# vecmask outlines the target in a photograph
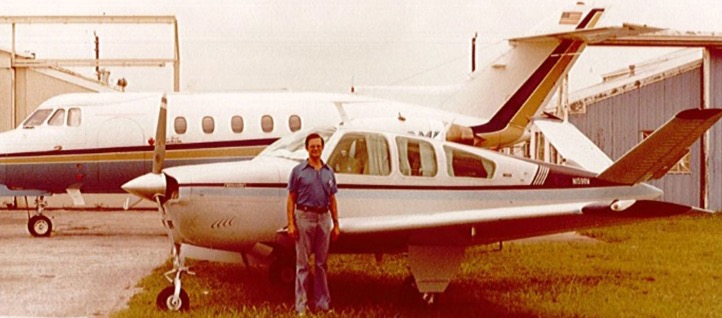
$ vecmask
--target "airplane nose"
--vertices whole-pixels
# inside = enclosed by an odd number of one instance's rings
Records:
[[[159,196],[163,196],[166,194],[167,182],[166,176],[162,173],[158,174],[148,173],[146,174],[131,180],[121,186],[121,188],[127,192],[152,201],[155,201],[155,197]]]

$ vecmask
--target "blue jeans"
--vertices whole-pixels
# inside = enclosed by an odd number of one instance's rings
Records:
[[[323,213],[307,212],[296,210],[295,215],[296,225],[299,237],[296,243],[296,258],[295,307],[296,311],[300,313],[305,312],[308,302],[309,272],[310,269],[309,258],[311,254],[315,254],[315,272],[313,286],[313,295],[316,310],[328,310],[330,305],[330,295],[327,283],[327,261],[330,239],[330,235],[332,228],[332,219],[330,213]]]

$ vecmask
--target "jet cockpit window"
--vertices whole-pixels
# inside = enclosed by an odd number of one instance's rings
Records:
[[[202,120],[202,129],[204,133],[209,134],[214,132],[215,127],[214,120],[213,118],[209,116],[205,116]]]
[[[23,124],[23,128],[32,128],[36,126],[41,125],[48,117],[52,111],[52,109],[37,109]]]
[[[379,175],[384,176],[390,174],[390,154],[387,139],[383,136],[378,134],[368,133],[347,133],[339,142],[335,148],[328,161],[328,165],[338,173],[345,174]]]
[[[65,110],[63,109],[59,109],[55,111],[55,112],[50,118],[48,121],[48,125],[51,126],[62,126],[65,122]]]
[[[236,115],[231,118],[231,128],[234,133],[242,133],[244,128],[244,124],[243,117]]]
[[[296,132],[281,138],[262,151],[258,156],[278,157],[300,161],[304,160],[309,157],[305,147],[305,140],[308,135],[315,132],[319,134],[324,139],[325,143],[337,129],[333,127],[327,127],[308,130],[304,130]]]
[[[81,122],[81,110],[78,108],[70,108],[68,111],[67,125],[70,127],[76,127],[80,126]]]
[[[402,175],[409,176],[417,176],[432,177],[437,174],[437,162],[434,149],[431,143],[423,141],[401,137],[397,137],[396,141],[398,149],[399,159],[399,169]]]
[[[494,162],[471,153],[450,147],[446,146],[444,148],[447,160],[447,164],[448,172],[451,177],[492,178],[495,168]]]
[[[176,117],[174,120],[174,129],[176,134],[185,134],[187,130],[187,122],[185,118],[183,117]]]
[[[261,119],[261,125],[262,131],[268,133],[268,132],[272,132],[274,128],[274,123],[273,118],[269,115],[263,115]]]
[[[292,133],[301,129],[301,118],[297,115],[291,115],[289,118],[289,128]]]

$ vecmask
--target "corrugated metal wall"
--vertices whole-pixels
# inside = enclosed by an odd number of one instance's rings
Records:
[[[711,129],[709,143],[709,169],[708,173],[709,191],[709,208],[718,211],[722,211],[722,124],[718,123]],[[710,50],[710,96],[709,107],[714,108],[722,108],[722,50]]]
[[[569,120],[574,124],[615,161],[642,140],[642,131],[653,131],[683,109],[700,107],[702,95],[701,88],[701,67],[640,88],[587,105],[587,114],[571,115]],[[700,206],[700,143],[698,140],[691,149],[691,173],[683,174],[669,174],[662,178],[650,183],[664,190],[663,200],[694,206]],[[722,94],[720,100],[722,104]]]

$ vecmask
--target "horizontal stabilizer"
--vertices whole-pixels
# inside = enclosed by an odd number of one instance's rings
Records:
[[[538,35],[509,39],[510,42],[535,42],[554,41],[565,40],[582,41],[588,44],[593,44],[614,38],[632,36],[665,30],[661,28],[650,27],[645,25],[625,24],[621,26],[593,28],[591,29],[583,29],[564,32]]]
[[[556,119],[543,119],[534,119],[534,124],[544,135],[565,160],[567,165],[574,166],[596,173],[600,173],[612,165],[613,161],[590,140],[572,124]]]
[[[610,167],[600,174],[598,178],[606,181],[624,184],[634,184],[660,178],[684,156],[690,146],[708,129],[722,117],[722,109],[689,109],[679,113],[639,144],[624,155]]]

